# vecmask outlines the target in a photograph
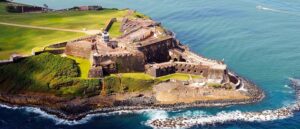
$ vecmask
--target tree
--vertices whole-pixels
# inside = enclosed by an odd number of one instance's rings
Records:
[[[43,4],[45,11],[48,11],[48,7],[49,8],[47,4]]]

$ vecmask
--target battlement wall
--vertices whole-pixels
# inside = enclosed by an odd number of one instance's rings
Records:
[[[11,55],[10,59],[8,60],[0,60],[0,66],[6,65],[9,64],[15,63],[26,58],[33,56],[33,55],[26,56],[18,55]]]
[[[168,63],[150,64],[146,65],[145,68],[146,73],[152,76],[157,77],[175,73],[184,73],[189,74],[200,75],[206,78],[210,79],[227,80],[227,72],[223,70],[217,69],[215,69],[207,65],[201,64],[182,62],[166,62]]]
[[[65,54],[73,56],[78,57],[89,59],[92,51],[93,45],[91,42],[85,41],[79,41],[77,42],[68,42],[65,49]]]
[[[132,72],[143,72],[145,71],[144,66],[145,64],[144,59],[144,55],[141,53],[114,53],[116,54],[93,55],[92,58],[93,66],[100,66],[101,64],[102,63],[110,60],[111,61],[115,62],[117,66],[117,72],[123,73]]]
[[[157,40],[149,41],[142,43],[141,44],[141,45],[137,47],[138,50],[142,52],[145,56],[146,57],[145,61],[148,63],[157,62],[155,63],[168,62],[171,58],[169,54],[169,50],[176,47],[177,45],[173,38],[171,37],[167,37],[162,39]]]
[[[105,26],[104,31],[107,31],[108,32],[112,26],[115,21],[116,23],[117,19],[115,18],[114,18],[110,19],[110,20]]]

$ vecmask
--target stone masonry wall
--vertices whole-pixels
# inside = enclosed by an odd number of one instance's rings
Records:
[[[201,75],[209,79],[214,79],[227,80],[226,71],[223,70],[210,68],[209,66],[204,65],[200,64],[196,64],[183,62],[166,62],[168,63],[150,64],[146,65],[145,68],[146,73],[152,76],[157,77],[175,73],[184,73],[188,74]]]
[[[80,42],[67,43],[65,50],[65,53],[68,55],[89,59],[90,57],[90,56],[92,49],[92,44],[91,42],[83,41],[78,41]]]
[[[148,63],[156,62],[157,63],[166,62],[170,60],[171,59],[169,53],[169,49],[175,48],[176,46],[176,42],[174,42],[173,38],[169,37],[170,38],[167,38],[150,42],[143,44],[142,45],[138,47],[138,51],[139,50],[144,53],[145,57],[146,57],[145,61]]]
[[[142,53],[119,53],[121,54],[117,54],[101,55],[93,56],[93,65],[95,66],[99,66],[101,63],[102,62],[109,60],[113,61],[116,63],[117,67],[117,72],[123,73],[132,72],[143,72],[145,71],[144,67],[145,63],[144,61],[144,57]]]

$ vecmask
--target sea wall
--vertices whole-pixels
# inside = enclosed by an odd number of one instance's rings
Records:
[[[201,75],[205,77],[209,77],[209,75],[210,67],[205,65],[200,64],[196,64],[181,62],[176,62],[175,64],[176,72],[181,73],[193,74],[197,75]]]
[[[189,74],[200,75],[209,79],[222,79],[220,80],[226,79],[226,72],[223,70],[218,69],[214,69],[206,65],[200,64],[189,63],[183,62],[169,62],[165,63],[162,63],[146,65],[145,67],[146,69],[146,73],[152,76],[157,77],[175,73],[184,73]]]

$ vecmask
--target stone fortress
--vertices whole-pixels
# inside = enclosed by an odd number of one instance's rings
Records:
[[[188,47],[180,43],[175,37],[172,32],[166,30],[158,23],[152,20],[139,18],[131,19],[125,17],[120,21],[122,21],[120,30],[123,34],[119,37],[115,38],[110,38],[108,30],[117,19],[111,19],[111,20],[101,34],[95,35],[69,42],[66,44],[65,53],[67,55],[89,59],[92,65],[89,71],[89,77],[94,78],[101,78],[110,74],[117,73],[139,72],[143,72],[154,77],[158,77],[175,73],[185,73],[189,74],[200,75],[204,77],[204,81],[208,83],[215,83],[234,86],[236,88],[240,88],[240,79],[236,76],[228,71],[226,65],[221,61],[208,59],[191,52]]]

